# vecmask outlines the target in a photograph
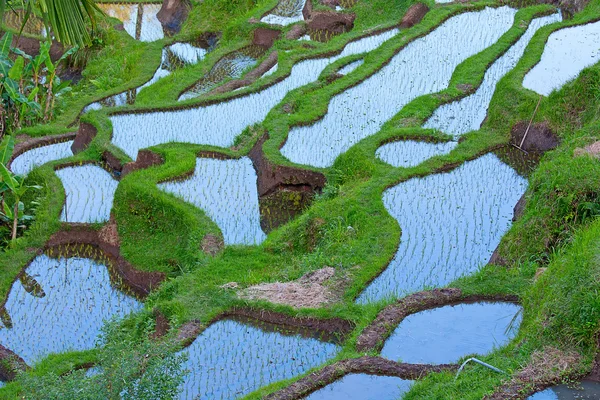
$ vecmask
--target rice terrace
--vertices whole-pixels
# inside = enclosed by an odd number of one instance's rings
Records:
[[[600,0],[0,0],[0,399],[363,400],[436,399],[535,400],[600,399]]]

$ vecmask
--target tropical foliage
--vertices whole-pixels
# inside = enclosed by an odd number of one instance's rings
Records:
[[[47,36],[49,39],[53,37],[59,42],[68,45],[77,45],[81,46],[90,44],[92,36],[88,28],[90,25],[93,31],[96,27],[96,12],[101,12],[93,0],[0,0],[0,20],[3,20],[4,13],[8,7],[17,7],[26,10],[23,27],[32,14],[40,15],[46,27],[46,32],[50,32],[53,34]]]
[[[50,120],[54,113],[57,98],[71,90],[69,81],[62,81],[57,75],[57,67],[64,59],[77,50],[77,47],[70,49],[55,63],[50,59],[50,42],[41,43],[39,55],[33,57],[16,48],[10,49],[12,33],[6,33],[0,40],[0,138],[6,133],[10,134],[26,126],[30,126],[40,122],[46,122]],[[17,56],[14,61],[8,56],[12,53]]]

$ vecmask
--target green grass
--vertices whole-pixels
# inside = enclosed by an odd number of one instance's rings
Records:
[[[175,325],[194,319],[207,323],[230,307],[243,305],[295,315],[348,318],[358,325],[335,360],[360,356],[355,347],[357,336],[392,299],[364,306],[355,305],[354,298],[393,258],[402,230],[382,205],[383,190],[416,176],[426,176],[443,167],[463,163],[508,142],[510,128],[515,122],[530,119],[539,97],[521,87],[523,76],[540,58],[547,36],[558,28],[599,18],[600,2],[595,0],[572,20],[542,28],[533,39],[520,63],[499,83],[482,130],[468,134],[449,155],[435,157],[411,169],[393,168],[374,157],[380,144],[401,138],[429,138],[447,141],[448,136],[419,127],[442,104],[466,95],[456,87],[460,84],[480,85],[487,68],[520,38],[533,18],[551,12],[551,7],[542,5],[520,9],[513,26],[496,44],[463,62],[455,71],[447,91],[415,99],[386,124],[381,131],[355,145],[324,172],[329,180],[324,194],[301,216],[271,233],[261,246],[230,246],[214,258],[204,255],[199,246],[205,234],[220,234],[217,226],[200,210],[158,190],[155,184],[191,171],[200,150],[219,150],[234,157],[246,155],[256,140],[250,137],[238,151],[194,145],[168,144],[152,148],[166,159],[164,165],[126,175],[117,189],[113,211],[119,226],[123,256],[141,270],[166,272],[170,279],[147,299],[146,311],[135,317],[140,326],[149,323],[152,308],[160,309]],[[598,204],[600,162],[588,157],[573,158],[574,149],[598,140],[600,66],[587,69],[577,80],[542,101],[535,121],[547,121],[564,141],[557,150],[547,154],[531,178],[526,212],[503,239],[499,252],[508,264],[504,267],[487,266],[475,274],[452,283],[468,294],[514,294],[522,298],[525,310],[520,336],[510,345],[481,359],[512,374],[527,363],[534,351],[550,345],[579,352],[585,360],[572,373],[585,372],[593,356],[600,311],[597,295],[599,221],[583,212],[585,204]],[[197,105],[231,97],[226,94],[176,103],[179,94],[213,66],[224,55],[250,43],[255,25],[247,20],[260,17],[275,5],[276,1],[237,0],[230,2],[207,0],[195,5],[180,35],[150,44],[137,43],[124,32],[105,31],[106,47],[89,62],[82,81],[63,105],[64,112],[51,124],[26,130],[32,136],[63,133],[87,103],[143,84],[152,76],[160,60],[161,47],[175,40],[189,40],[204,32],[224,32],[219,47],[198,65],[186,67],[141,92],[135,105],[120,108],[127,111]],[[318,81],[289,93],[281,104],[293,104],[295,112],[287,116],[278,105],[256,129],[269,131],[270,138],[263,147],[269,159],[278,164],[289,164],[278,151],[293,126],[310,123],[325,115],[330,98],[377,72],[403,45],[427,33],[456,13],[479,9],[494,2],[440,6],[427,2],[432,9],[421,23],[365,57],[365,63],[354,73],[328,84],[327,75],[359,56],[346,58],[327,68]],[[349,278],[340,302],[321,309],[298,309],[261,302],[239,300],[233,291],[219,288],[227,282],[238,282],[241,287],[267,282],[292,280],[327,265]],[[373,30],[394,26],[413,2],[361,1],[352,9],[357,15],[355,30],[309,49],[281,38],[275,45],[280,54],[278,71],[271,77],[257,81],[242,91],[251,93],[288,74],[294,64],[305,58],[338,50],[347,42]],[[50,164],[35,170],[28,179],[44,185],[36,221],[14,247],[0,255],[0,291],[5,297],[17,273],[60,225],[58,219],[64,194]],[[453,374],[433,374],[415,385],[406,399],[480,399],[506,378],[476,365],[467,367],[456,383]],[[99,128],[92,146],[72,160],[99,160],[103,150],[111,149],[126,162],[128,157],[110,144],[111,126],[108,116],[112,110],[99,110],[81,118]],[[39,375],[56,368],[66,371],[74,365],[93,360],[93,351],[48,357],[31,372]],[[257,399],[292,382],[299,377],[260,389],[246,398]],[[20,390],[15,383],[0,391],[0,396],[15,398]],[[533,275],[539,266],[549,267],[543,278],[533,285]]]

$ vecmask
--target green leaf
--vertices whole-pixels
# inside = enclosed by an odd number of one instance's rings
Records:
[[[8,73],[8,77],[16,81],[20,81],[23,75],[23,71],[25,63],[24,57],[18,56],[9,72]]]
[[[0,40],[0,54],[5,55],[3,56],[8,56],[13,37],[12,33],[8,32],[6,32]],[[0,0],[1,3],[4,3],[4,1]]]
[[[19,190],[19,184],[14,175],[9,171],[5,165],[0,163],[0,176],[4,182],[14,194],[15,193]]]
[[[14,136],[8,134],[0,144],[0,163],[6,165],[10,159],[12,155],[14,150],[15,142]]]

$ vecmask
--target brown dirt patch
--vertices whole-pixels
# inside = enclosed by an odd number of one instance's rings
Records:
[[[160,155],[153,152],[149,150],[140,150],[138,153],[137,158],[135,162],[130,162],[124,165],[122,171],[122,177],[134,171],[149,168],[153,166],[160,165],[164,163],[164,159]]]
[[[329,287],[325,285],[335,274],[335,269],[330,267],[325,268],[308,273],[302,277],[295,281],[282,283],[278,282],[272,283],[268,283],[252,286],[240,292],[239,297],[244,299],[253,300],[265,300],[275,304],[279,304],[288,305],[297,308],[307,307],[310,308],[317,308],[331,302],[335,297]]]
[[[315,11],[310,14],[310,18],[307,22],[308,29],[311,33],[311,38],[315,37],[317,40],[321,36],[329,38],[335,35],[345,33],[351,31],[354,26],[355,14],[351,13],[339,13],[332,11]],[[317,33],[322,33],[321,35],[317,35]]]
[[[289,40],[296,40],[305,35],[307,31],[307,29],[305,25],[299,24],[295,24],[287,33],[285,37]]]
[[[531,152],[542,153],[554,149],[559,145],[560,141],[558,137],[550,128],[547,122],[532,124],[527,131],[530,122],[522,121],[514,125],[511,131],[511,143],[517,146],[519,146],[526,132],[528,133],[522,147],[524,151]]]
[[[318,371],[314,372],[295,382],[289,386],[279,391],[266,396],[265,399],[274,400],[294,400],[302,398],[315,391],[337,380],[350,373],[364,373],[374,375],[396,376],[405,379],[412,380],[419,379],[432,372],[439,372],[458,369],[457,365],[441,365],[407,364],[399,363],[378,357],[367,356],[359,358],[343,360],[327,366]]]
[[[451,305],[463,303],[469,303],[481,301],[503,301],[516,302],[518,299],[514,296],[465,296],[460,289],[454,288],[448,288],[444,289],[437,289],[415,293],[400,300],[396,303],[386,307],[381,311],[373,322],[362,332],[357,341],[357,350],[362,352],[373,350],[380,351],[384,342],[405,317],[411,314],[447,305]]]
[[[97,134],[97,128],[93,125],[85,122],[81,122],[73,144],[71,148],[74,154],[76,154],[85,150],[86,150]]]
[[[429,7],[422,3],[416,3],[411,6],[407,11],[402,19],[400,24],[400,28],[404,29],[408,29],[421,22],[424,17],[429,11]]]
[[[529,363],[509,380],[496,389],[494,393],[485,397],[484,400],[524,399],[530,395],[540,390],[557,383],[568,375],[571,370],[581,362],[581,356],[574,351],[568,352],[551,347],[545,347],[543,350],[534,352]]]
[[[281,34],[280,30],[268,28],[260,27],[255,30],[253,38],[253,44],[256,45],[268,48],[272,47],[274,43],[279,37]]]

